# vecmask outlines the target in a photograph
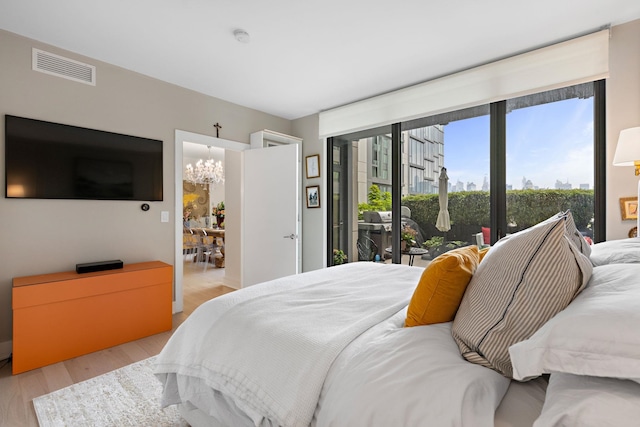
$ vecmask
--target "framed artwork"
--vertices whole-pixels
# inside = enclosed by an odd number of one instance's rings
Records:
[[[626,198],[620,198],[620,206],[622,218],[624,220],[637,220],[638,216],[638,197],[628,197]]]
[[[317,153],[316,155],[306,156],[306,179],[320,177],[319,160],[319,156]]]
[[[319,186],[306,186],[306,202],[307,208],[320,208],[320,203]]]

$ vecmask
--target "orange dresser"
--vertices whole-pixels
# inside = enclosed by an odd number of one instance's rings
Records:
[[[159,261],[125,265],[121,269],[79,274],[75,271],[14,278],[12,292],[13,324],[13,375],[172,329],[172,289],[173,273],[172,266]]]

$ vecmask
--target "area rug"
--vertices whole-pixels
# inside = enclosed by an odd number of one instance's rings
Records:
[[[180,426],[189,426],[181,418],[175,405],[162,410],[159,403],[162,390],[161,384],[152,373],[155,356],[99,376],[33,399],[34,406],[40,427],[69,426]]]

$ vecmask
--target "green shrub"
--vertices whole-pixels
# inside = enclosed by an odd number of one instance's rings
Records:
[[[594,214],[594,190],[513,190],[507,192],[507,220],[516,224],[518,230],[532,226],[556,213],[570,209],[578,230],[585,230]]]
[[[582,231],[586,230],[594,214],[594,190],[575,190],[510,190],[506,192],[507,202],[507,220],[510,225],[508,232],[514,232],[532,226],[556,213],[570,209],[574,218],[577,228]],[[446,233],[446,240],[455,240],[468,241],[473,233],[481,232],[481,227],[490,227],[490,201],[488,192],[478,191],[471,192],[455,192],[449,194],[448,208],[452,226],[451,230]],[[421,227],[425,238],[432,236],[441,236],[445,234],[436,229],[435,225],[439,210],[438,194],[409,195],[402,199],[402,205],[409,207],[411,211],[411,218]]]
[[[373,184],[369,189],[368,196],[368,202],[358,204],[358,218],[362,220],[364,211],[392,211],[392,201],[390,192],[381,192],[377,185]]]

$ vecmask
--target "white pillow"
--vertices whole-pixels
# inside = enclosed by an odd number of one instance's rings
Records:
[[[615,240],[601,242],[593,245],[592,248],[590,258],[594,266],[618,263],[640,263],[640,238],[629,238],[625,239]]]
[[[612,264],[594,268],[591,278],[585,289],[563,310],[557,314],[528,339],[513,345],[509,348],[514,379],[525,380],[547,373],[555,372],[628,379],[640,379],[640,264]]]
[[[577,426],[584,427],[620,426],[636,425],[640,420],[640,384],[631,381],[607,378],[600,378],[567,374],[553,373],[550,378],[545,401],[540,417],[534,422],[533,427]]]

